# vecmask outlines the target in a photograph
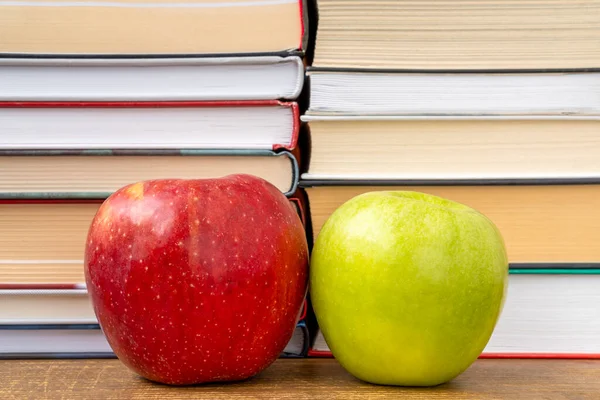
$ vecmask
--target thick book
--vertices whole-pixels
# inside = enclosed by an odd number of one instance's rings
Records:
[[[58,324],[96,324],[97,320],[90,302],[85,285],[79,284],[65,285],[29,285],[0,283],[0,325]]]
[[[544,73],[437,73],[328,70],[313,68],[308,73],[310,84],[310,105],[308,115],[463,115],[600,115],[600,72]]]
[[[0,54],[17,55],[59,55],[70,56],[93,55],[195,55],[287,53],[304,49],[307,41],[306,8],[303,0],[189,0],[185,2],[173,2],[150,0],[90,1],[29,1],[18,0],[0,2]]]
[[[444,182],[438,185],[412,184],[408,182],[387,182],[387,186],[371,182],[358,182],[364,185],[351,185],[343,181],[312,182],[312,186],[305,188],[309,199],[313,236],[317,237],[322,226],[337,207],[354,197],[366,192],[403,190],[423,192],[456,201],[480,211],[494,222],[502,234],[506,244],[509,262],[535,268],[573,264],[600,267],[600,190],[600,179],[595,182],[566,182],[538,181],[533,184],[505,184],[481,181],[468,184],[464,182]],[[302,185],[311,185],[310,181]]]
[[[3,342],[0,346],[0,358],[58,358],[81,357],[110,357],[114,356],[100,328],[84,284],[0,284],[0,338]],[[288,358],[302,357],[307,354],[309,346],[309,333],[305,320],[307,313],[307,302],[305,301],[299,312],[297,323],[292,335],[280,356]]]
[[[294,156],[288,151],[252,150],[120,150],[71,150],[47,150],[13,151],[0,151],[0,199],[104,199],[121,187],[139,181],[154,179],[169,179],[175,177],[181,179],[192,179],[215,178],[237,173],[245,173],[257,176],[267,180],[287,195],[291,194],[295,191],[298,181],[298,165]]]
[[[331,0],[318,0],[318,24],[313,65],[321,67],[420,70],[519,70],[580,69],[600,67],[600,3],[596,1],[575,2],[567,0],[522,0],[509,2],[502,0],[472,1],[453,0],[408,2],[404,1],[370,0],[345,1]]]
[[[286,358],[297,358],[306,357],[308,353],[310,345],[310,333],[307,324],[308,307],[309,307],[306,297],[299,312],[296,326],[291,338],[279,357]]]
[[[304,320],[298,322],[294,331],[292,337],[284,349],[280,356],[282,358],[300,358],[305,357],[308,353],[310,345],[310,338],[308,329]]]
[[[41,324],[19,325],[0,325],[0,359],[23,359],[34,358],[38,359],[59,358],[112,358],[116,357],[98,324]],[[296,326],[289,341],[280,355],[283,358],[296,358],[306,356],[309,348],[309,335],[304,321],[299,321]]]
[[[600,281],[600,270],[573,270],[563,271],[543,270],[533,274],[528,270],[513,270],[510,276],[507,296],[503,311],[493,334],[482,355],[489,358],[600,358],[600,310],[598,306],[600,299],[598,288]]]
[[[299,56],[270,56],[224,57],[138,58],[81,58],[77,59],[55,58],[0,58],[0,101],[202,101],[295,99],[300,95],[304,82],[304,64]]]
[[[304,116],[303,120],[308,122],[311,138],[310,161],[307,172],[301,176],[306,180],[431,180],[508,179],[516,180],[558,178],[565,179],[600,178],[600,163],[597,158],[600,153],[600,116],[524,116],[452,116],[432,118],[427,116]]]
[[[548,269],[532,275],[529,271],[511,270],[506,300],[498,322],[488,343],[480,357],[485,358],[600,358],[600,309],[596,306],[600,300],[598,288],[600,281],[600,270],[574,270],[557,272]],[[311,340],[310,357],[333,357],[321,331],[318,331]]]
[[[291,150],[296,147],[299,131],[299,114],[297,102],[261,101],[250,101],[198,102],[194,101],[158,102],[0,102],[0,150],[92,150],[96,149],[127,150],[153,150],[244,149]]]
[[[102,331],[97,323],[93,324],[44,324],[22,325],[0,325],[0,359],[7,358],[14,358],[18,359],[27,358],[114,358],[115,356]]]
[[[83,262],[85,242],[90,225],[103,200],[48,200],[0,199],[0,304],[0,323],[5,319],[32,318],[42,312],[43,308],[28,308],[33,302],[37,302],[43,294],[47,299],[46,305],[54,309],[54,304],[67,304],[67,298],[73,300],[68,303],[74,307],[73,312],[83,317],[86,311],[82,298],[83,294],[77,291],[63,291],[84,282]],[[306,222],[305,203],[292,195],[289,200],[296,208],[302,221]],[[68,319],[71,311],[64,309],[61,318]],[[3,310],[13,310],[11,314],[3,314]],[[41,288],[47,291],[30,292]],[[72,323],[80,323],[78,319]]]

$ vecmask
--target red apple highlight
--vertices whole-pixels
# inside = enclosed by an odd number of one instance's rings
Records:
[[[216,179],[190,180],[169,179],[140,182],[121,188],[103,203],[91,224],[85,248],[85,277],[96,315],[109,343],[120,360],[131,369],[149,380],[178,385],[240,380],[253,376],[267,367],[278,357],[291,337],[307,289],[308,269],[308,249],[303,225],[290,202],[276,187],[258,177],[238,174]]]

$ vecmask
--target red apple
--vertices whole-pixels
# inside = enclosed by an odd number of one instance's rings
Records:
[[[308,272],[308,249],[303,225],[290,202],[276,187],[257,177],[239,174],[216,179],[183,180],[170,179],[139,182],[120,189],[103,203],[91,224],[85,250],[85,277],[96,315],[110,345],[120,360],[131,369],[150,380],[177,385],[240,380],[253,376],[271,364],[283,350],[292,335],[307,288]]]

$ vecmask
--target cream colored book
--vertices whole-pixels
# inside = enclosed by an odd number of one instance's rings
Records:
[[[97,324],[97,320],[84,284],[80,288],[66,289],[42,289],[26,288],[4,289],[0,282],[0,324],[4,325],[11,324],[25,325],[38,324]]]
[[[565,0],[478,0],[472,1],[450,0],[391,1],[387,0],[318,0],[319,21],[313,66],[335,68],[369,68],[423,70],[454,70],[561,69],[600,68],[600,0],[573,1]]]
[[[0,53],[15,54],[31,54],[74,55],[88,54],[109,55],[147,55],[158,54],[181,55],[250,53],[280,53],[304,49],[305,40],[305,8],[302,0],[190,0],[178,1],[156,0],[77,0],[73,1],[55,0],[12,0],[0,2]]]
[[[263,178],[287,194],[293,193],[298,183],[298,165],[293,155],[289,152],[255,151],[204,151],[184,150],[168,152],[115,152],[99,150],[95,152],[65,151],[50,152],[18,151],[0,154],[0,198],[10,199],[17,198],[105,198],[118,189],[126,185],[143,180],[176,178],[188,179],[216,178],[237,173],[246,173]]]
[[[387,116],[378,117],[326,116],[305,116],[303,120],[308,121],[311,135],[311,155],[307,173],[301,177],[306,180],[441,180],[496,179],[599,178],[600,172],[600,117],[537,117],[533,116],[476,118],[472,117],[409,117]]]
[[[0,201],[0,284],[53,284],[62,283],[76,284],[85,282],[83,264],[85,243],[90,224],[102,202],[98,201],[28,202]],[[40,297],[22,296],[9,298],[14,303],[25,300],[30,304]],[[73,295],[70,304],[79,300],[81,295]],[[52,302],[58,298],[53,295]],[[24,319],[26,314],[19,313]],[[18,318],[14,314],[9,318]]]
[[[569,184],[553,185],[549,184],[527,185],[481,185],[415,186],[411,185],[379,186],[374,183],[368,186],[344,186],[342,182],[337,182],[338,186],[320,185],[306,188],[309,200],[314,238],[318,237],[320,229],[335,209],[355,196],[372,191],[405,190],[422,192],[450,199],[467,205],[483,213],[496,224],[505,240],[509,262],[513,264],[526,263],[557,264],[584,263],[600,263],[600,179],[597,184]]]
[[[23,290],[23,285],[27,289],[50,286],[79,285],[85,280],[83,267],[85,243],[89,228],[102,200],[80,200],[76,199],[52,200],[0,199],[0,324],[5,323],[43,323],[46,310],[51,308],[56,310],[54,314],[50,313],[46,317],[60,320],[52,323],[91,323],[89,311],[86,305],[89,300],[81,290],[55,291]],[[293,205],[298,205],[297,199],[289,198]],[[38,301],[44,303],[39,306],[33,306]],[[297,208],[299,214],[303,213],[303,209]],[[6,291],[1,289],[16,289]]]

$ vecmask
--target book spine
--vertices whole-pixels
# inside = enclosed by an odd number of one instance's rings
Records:
[[[307,25],[309,20],[308,12],[308,8],[306,2],[312,0],[298,0],[299,9],[300,27],[301,29],[300,34],[300,38],[299,49],[302,51],[306,50],[308,43],[309,38],[308,33]]]
[[[289,199],[291,203],[295,204],[298,210],[298,214],[302,222],[303,226],[307,227],[306,226],[306,214],[305,216],[304,208],[300,200],[301,199],[299,199],[295,197],[292,197]]]
[[[287,150],[291,151],[295,149],[298,141],[301,123],[300,120],[300,113],[298,104],[295,102],[290,102],[286,103],[282,102],[278,104],[282,106],[290,107],[292,114],[293,121],[292,126],[292,133],[290,141],[288,144],[273,144],[273,151],[282,150]]]
[[[292,196],[296,191],[298,187],[300,176],[299,167],[298,162],[295,157],[291,152],[287,151],[283,151],[276,154],[287,156],[292,164],[292,178],[291,187],[283,194],[288,198]]]
[[[303,91],[305,83],[305,74],[304,61],[301,57],[293,56],[286,59],[288,61],[293,61],[296,67],[296,71],[297,75],[296,77],[295,88],[293,92],[285,97],[280,97],[284,99],[297,101],[297,100],[301,95]],[[298,118],[300,119],[300,115]]]
[[[303,321],[299,321],[294,330],[301,330],[303,338],[302,344],[302,348],[299,353],[282,352],[279,357],[282,358],[305,358],[309,350],[309,333],[308,329],[306,325]]]
[[[299,316],[298,321],[302,321],[306,318],[307,314],[307,310],[308,304],[306,299],[305,297]]]

